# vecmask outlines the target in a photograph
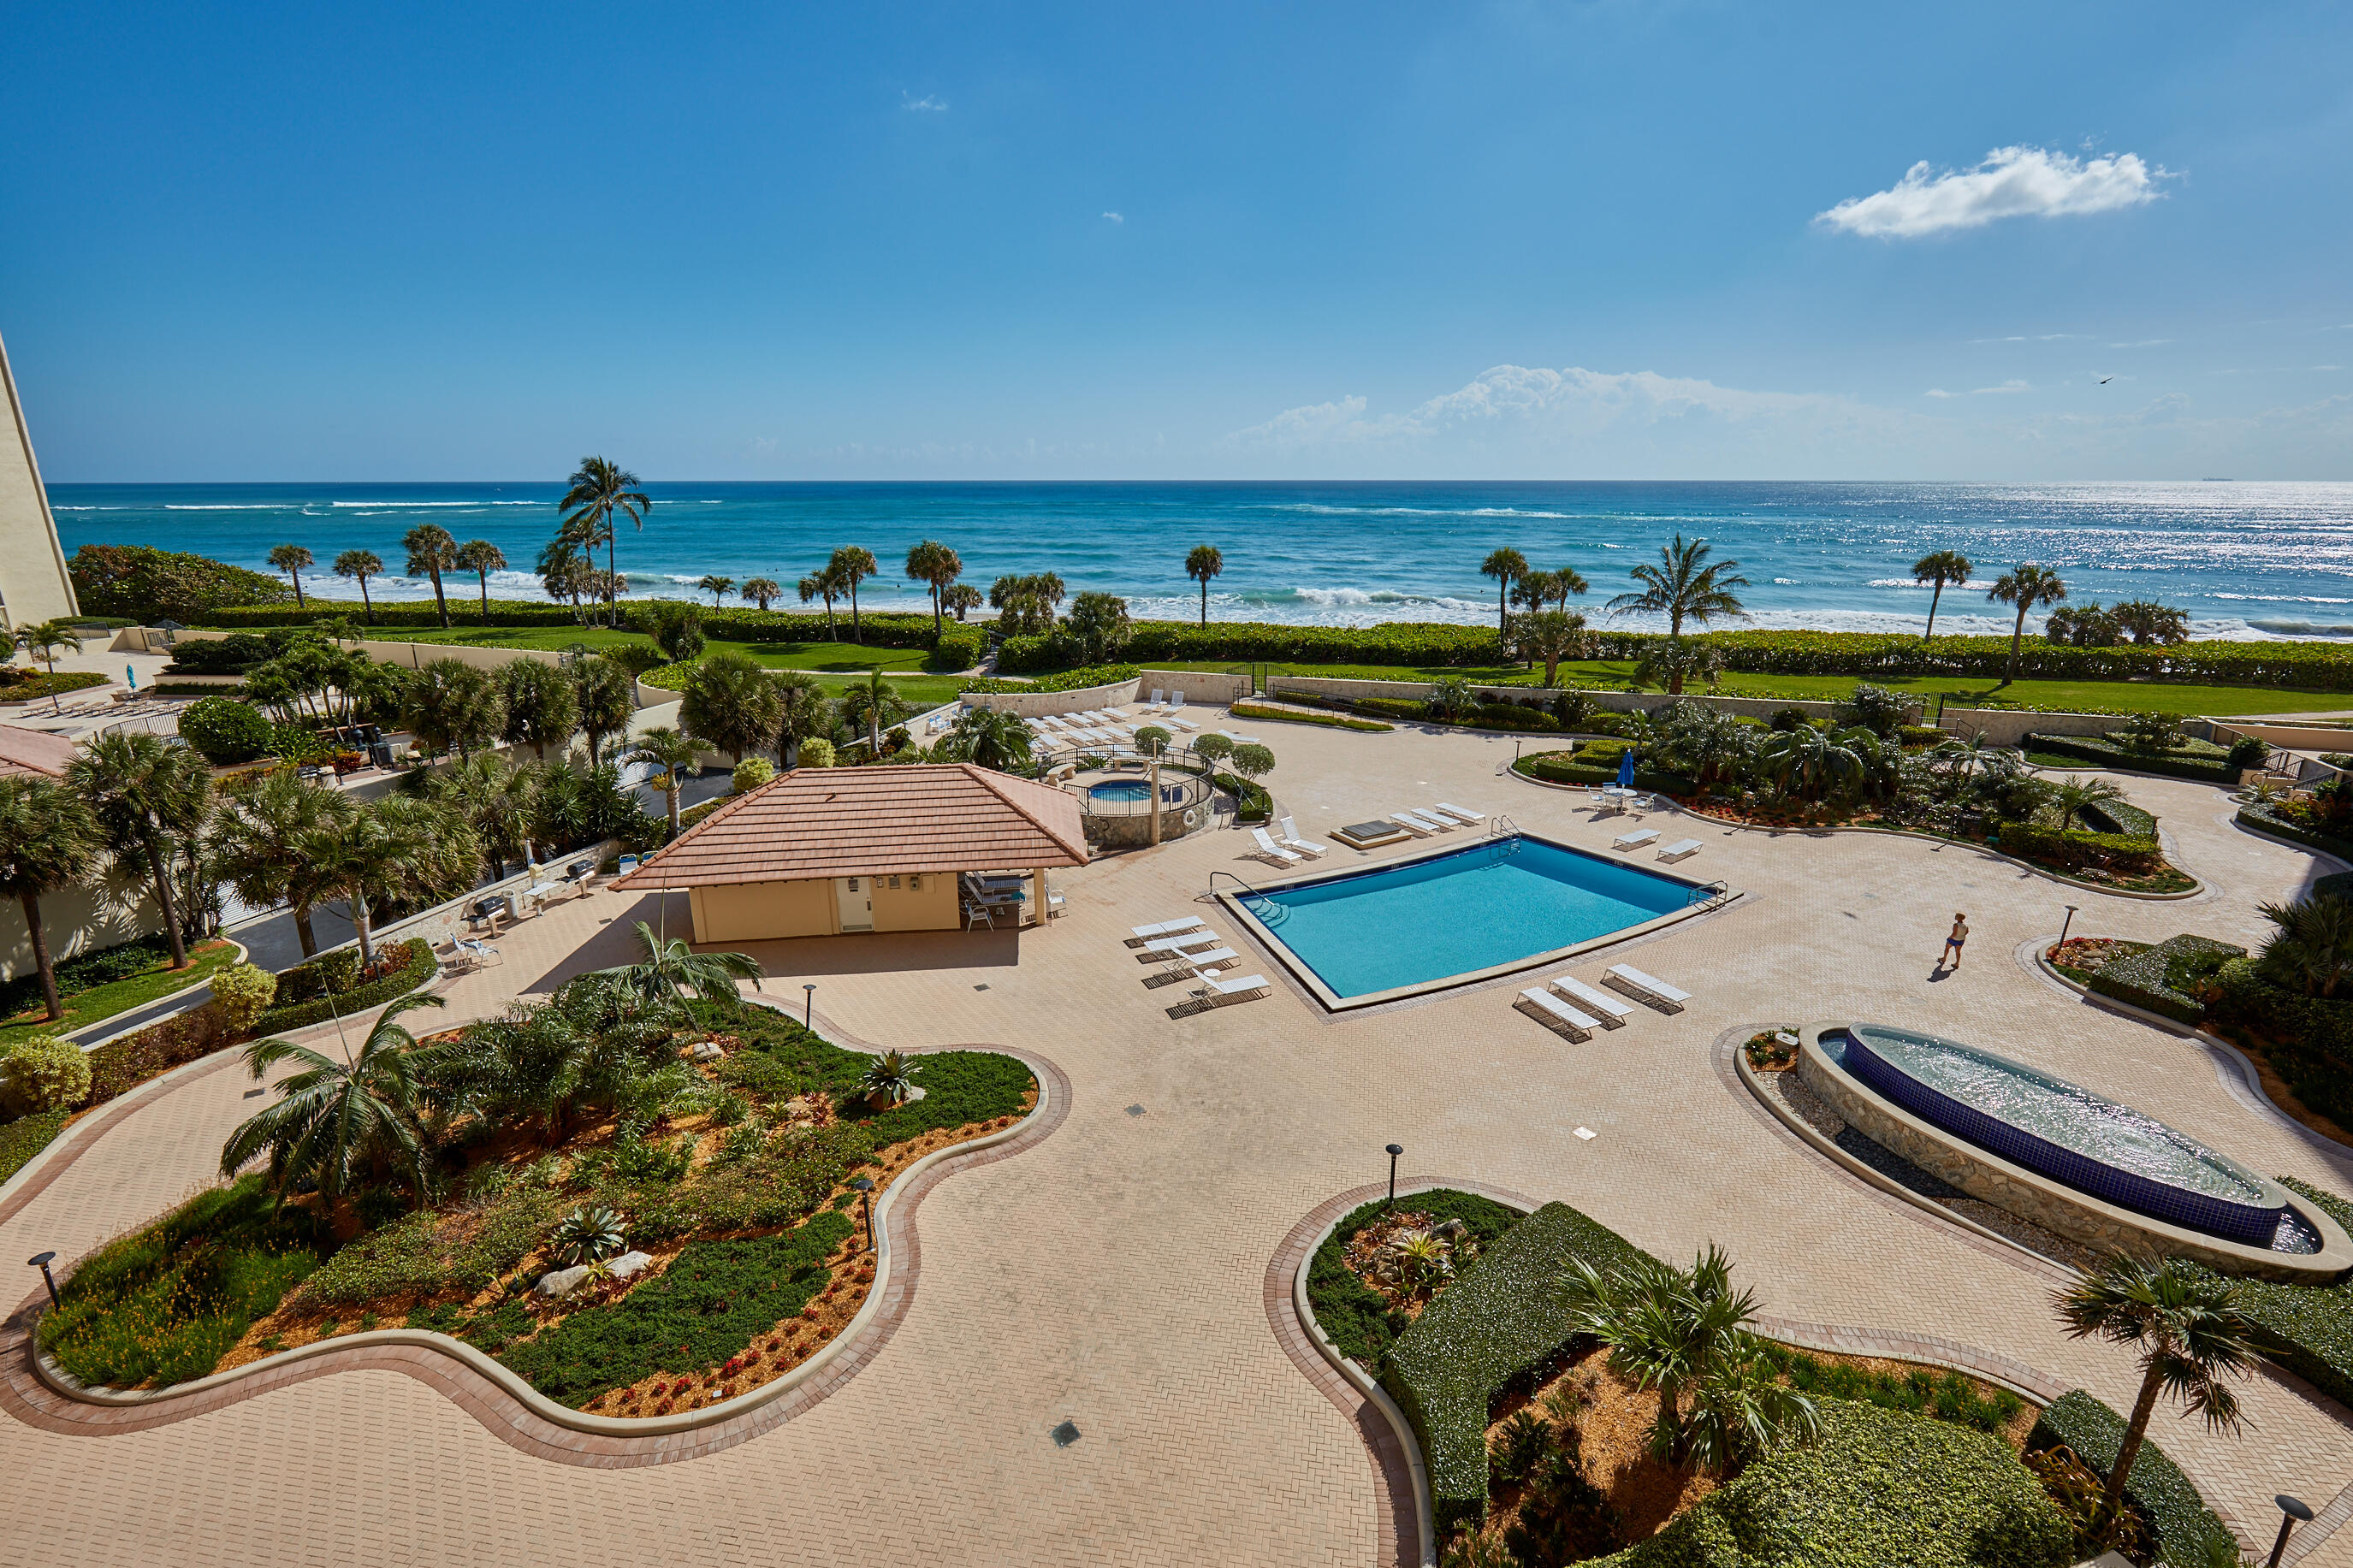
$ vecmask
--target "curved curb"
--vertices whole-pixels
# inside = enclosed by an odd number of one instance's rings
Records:
[[[2231,827],[2263,841],[2333,862],[2343,870],[2353,870],[2353,864],[2336,853],[2274,832],[2244,819],[2239,808],[2234,807],[2232,811],[2216,818],[2216,823]]]
[[[484,1353],[448,1336],[412,1329],[379,1330],[317,1342],[173,1389],[140,1394],[72,1388],[31,1342],[44,1294],[36,1290],[0,1328],[0,1410],[41,1429],[79,1436],[110,1436],[148,1429],[206,1413],[291,1384],[351,1369],[402,1372],[438,1390],[508,1445],[536,1458],[595,1468],[629,1468],[692,1458],[723,1450],[792,1419],[828,1397],[881,1352],[912,1306],[920,1272],[917,1208],[930,1191],[956,1171],[1011,1157],[1049,1136],[1070,1113],[1070,1079],[1053,1062],[1028,1051],[981,1046],[935,1047],[989,1049],[1021,1059],[1038,1077],[1039,1104],[1014,1128],[926,1154],[900,1174],[876,1204],[877,1275],[857,1315],[819,1353],[777,1380],[733,1400],[653,1420],[593,1416],[554,1403]]]

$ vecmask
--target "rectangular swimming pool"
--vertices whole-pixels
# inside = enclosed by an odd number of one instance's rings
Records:
[[[1341,1004],[1476,975],[1588,943],[1701,907],[1710,895],[1697,884],[1520,834],[1394,865],[1231,899],[1327,991],[1326,1004]]]

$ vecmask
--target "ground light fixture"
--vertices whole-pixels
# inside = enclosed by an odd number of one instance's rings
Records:
[[[57,1256],[54,1251],[46,1251],[28,1258],[28,1265],[38,1268],[42,1273],[53,1308],[60,1307],[58,1292],[49,1266]]]
[[[1398,1162],[1404,1151],[1402,1145],[1393,1142],[1385,1146],[1390,1160],[1390,1165],[1387,1207],[1394,1208]]]
[[[804,984],[805,995],[805,1027],[813,1027],[813,997],[816,985],[812,983]]]
[[[2284,1515],[2278,1534],[2267,1561],[2267,1568],[2279,1568],[2292,1531],[2295,1524],[2311,1521],[2315,1516],[2313,1510],[2299,1500],[2288,1494],[2278,1494],[2274,1500]]]
[[[2062,947],[2065,943],[2072,923],[2073,917],[2079,910],[2078,906],[2070,904],[2065,906],[2066,914],[2063,925],[2063,931],[2060,941]]]
[[[850,1188],[859,1194],[864,1208],[868,1251],[875,1251],[875,1235],[871,1212],[871,1194],[873,1184],[871,1179],[861,1174],[851,1178],[848,1184]]]

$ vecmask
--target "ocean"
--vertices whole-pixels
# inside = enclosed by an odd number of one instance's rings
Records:
[[[1910,564],[1930,550],[1959,550],[1979,580],[1946,593],[1937,625],[1956,632],[2009,632],[2011,618],[1983,592],[2003,569],[2029,560],[2060,571],[2075,602],[2151,598],[2183,607],[2200,637],[2353,637],[2353,485],[2216,482],[2045,485],[1711,482],[651,483],[648,522],[620,540],[618,562],[634,595],[692,595],[700,576],[772,577],[790,589],[840,544],[865,545],[886,569],[860,595],[868,609],[927,608],[926,591],[897,575],[907,547],[926,537],[954,545],[978,588],[1003,574],[1058,573],[1071,590],[1121,594],[1139,618],[1192,618],[1200,605],[1182,563],[1192,545],[1217,544],[1226,563],[1208,599],[1210,618],[1360,626],[1395,619],[1476,623],[1495,616],[1495,586],[1477,570],[1490,550],[1515,546],[1537,567],[1575,566],[1592,584],[1580,607],[1592,616],[1677,531],[1738,563],[1753,626],[1835,630],[1918,630],[1931,595],[1910,581]],[[49,495],[67,551],[91,542],[192,551],[264,571],[272,545],[306,545],[319,563],[305,589],[357,599],[325,570],[339,551],[367,547],[398,571],[403,532],[423,521],[499,545],[512,566],[491,576],[493,596],[542,598],[531,564],[555,527],[561,483],[49,485]],[[385,599],[430,597],[427,582],[391,575],[372,586]]]

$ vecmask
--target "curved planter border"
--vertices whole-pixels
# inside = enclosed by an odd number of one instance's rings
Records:
[[[1037,1075],[1039,1102],[1014,1127],[927,1154],[901,1173],[876,1203],[877,1276],[851,1322],[811,1359],[774,1382],[732,1400],[663,1417],[638,1419],[592,1415],[549,1401],[505,1366],[450,1336],[408,1329],[377,1330],[323,1341],[167,1390],[136,1393],[81,1387],[37,1348],[32,1337],[46,1294],[36,1290],[0,1330],[0,1409],[42,1429],[97,1436],[142,1430],[203,1414],[281,1386],[341,1371],[368,1369],[403,1372],[440,1391],[501,1440],[533,1457],[595,1468],[626,1468],[690,1459],[725,1449],[803,1414],[852,1378],[884,1348],[911,1307],[921,1268],[915,1213],[923,1196],[955,1171],[1010,1157],[1049,1136],[1069,1114],[1070,1080],[1052,1061],[1028,1051],[991,1046],[943,1047],[995,1051],[1021,1059]]]
[[[2257,823],[2245,820],[2242,805],[2234,805],[2229,812],[2217,817],[2218,822],[2264,840],[2333,862],[2342,869],[2353,870],[2353,863],[2337,853],[2274,831]]]

